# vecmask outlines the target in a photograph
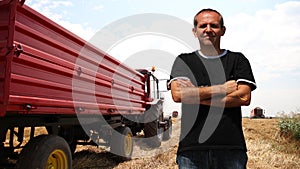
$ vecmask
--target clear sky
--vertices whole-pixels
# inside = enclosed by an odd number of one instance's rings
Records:
[[[44,0],[27,0],[25,4],[35,9],[74,33],[87,40],[93,37],[95,33],[110,24],[125,17],[138,14],[149,13],[165,14],[179,18],[192,24],[192,20],[195,14],[202,8],[213,8],[219,11],[223,15],[227,29],[224,37],[222,38],[221,47],[233,51],[240,51],[249,59],[255,76],[258,88],[253,92],[252,101],[250,107],[243,107],[243,116],[249,116],[250,110],[258,106],[264,108],[267,116],[274,116],[281,112],[289,113],[292,112],[300,112],[300,1],[276,0],[223,0],[225,1],[215,0],[111,0]],[[177,55],[181,53],[178,50],[170,51],[167,52]],[[139,43],[136,38],[134,43]],[[165,29],[175,29],[171,27]],[[191,31],[189,36],[193,36]]]

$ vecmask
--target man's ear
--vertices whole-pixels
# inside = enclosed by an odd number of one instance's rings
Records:
[[[197,32],[196,28],[193,28],[192,31],[195,37],[197,38],[198,36],[197,37]]]
[[[222,28],[222,35],[220,36],[223,36],[224,35],[226,31],[226,27],[224,25]]]

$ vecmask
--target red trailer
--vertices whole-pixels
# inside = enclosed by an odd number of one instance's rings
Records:
[[[135,70],[123,64],[111,56],[85,41],[24,4],[24,0],[1,0],[0,5],[0,123],[0,159],[4,161],[9,158],[17,160],[17,168],[71,168],[72,162],[71,154],[75,151],[77,144],[98,145],[100,138],[111,147],[111,151],[128,159],[132,156],[133,142],[132,136],[143,130],[150,146],[160,146],[162,138],[168,139],[171,134],[171,118],[164,118],[162,109],[163,100],[159,98],[158,79],[149,71],[143,69]],[[45,127],[48,134],[34,136],[35,127]],[[24,142],[24,131],[29,128],[31,132],[28,144]],[[23,149],[19,154],[17,149]],[[8,141],[8,145],[3,143]]]

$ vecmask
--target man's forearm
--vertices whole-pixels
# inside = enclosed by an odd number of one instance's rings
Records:
[[[237,85],[235,81],[229,81],[223,84],[205,87],[196,87],[191,83],[189,81],[185,81],[177,80],[178,81],[173,81],[171,84],[171,91],[173,99],[176,102],[180,102],[188,104],[198,104],[202,101],[218,96],[219,97],[223,97],[227,94],[231,93],[237,90]]]
[[[200,104],[205,105],[217,107],[224,107],[228,108],[233,107],[238,107],[246,105],[243,100],[242,102],[240,99],[241,98],[233,97],[226,96],[222,98],[213,98],[205,100],[200,101]]]
[[[246,106],[250,104],[251,98],[251,90],[248,86],[242,85],[244,86],[239,86],[239,88],[238,90],[227,95],[223,97],[213,97],[210,99],[208,99],[200,101],[200,104],[211,106],[220,107],[233,107]]]
[[[211,97],[221,96],[225,96],[225,92],[222,85],[215,85],[217,86],[203,87],[190,87],[182,88],[181,91],[181,101],[182,103],[191,104],[198,104],[202,102],[200,101],[204,101],[213,98]]]

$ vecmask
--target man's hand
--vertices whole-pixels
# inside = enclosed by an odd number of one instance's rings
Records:
[[[190,97],[191,93],[197,93],[197,88],[192,84],[190,80],[182,79],[177,79],[173,81],[172,80],[171,87],[171,91],[173,99],[176,102],[180,102],[188,100]]]
[[[237,90],[238,90],[238,85],[236,81],[235,80],[232,80],[228,81],[223,84],[223,87],[225,92],[223,93],[229,94]]]
[[[177,86],[181,88],[188,87],[195,87],[191,82],[190,80],[178,79],[176,81]]]

